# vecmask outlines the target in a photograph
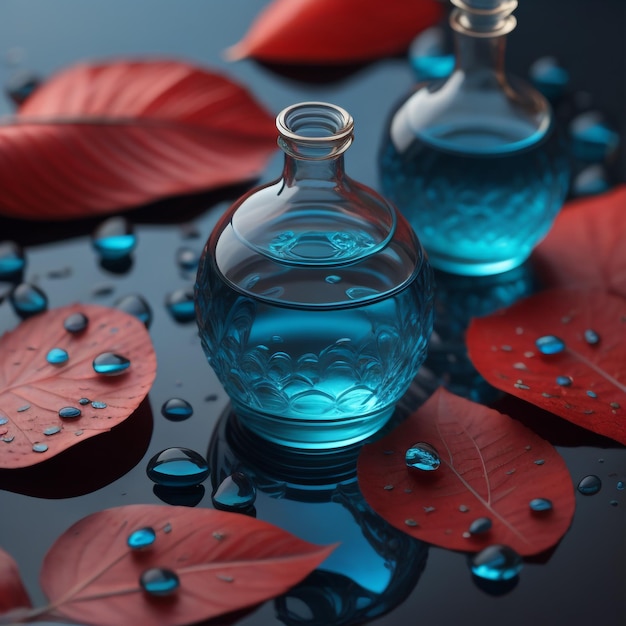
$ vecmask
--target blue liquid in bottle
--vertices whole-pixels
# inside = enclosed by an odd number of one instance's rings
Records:
[[[383,142],[380,158],[381,181],[384,194],[400,209],[416,231],[434,267],[448,272],[469,275],[486,275],[504,272],[520,265],[547,233],[563,203],[568,186],[568,165],[562,143],[554,125],[550,105],[540,93],[517,79],[508,79],[504,73],[504,35],[514,27],[510,4],[496,0],[472,0],[453,12],[450,23],[456,31],[457,55],[455,70],[447,80],[420,84],[412,94],[393,114]],[[486,21],[483,11],[488,8],[493,11],[493,22]]]
[[[242,422],[258,434],[281,445],[310,449],[346,446],[367,437],[383,427],[423,361],[432,327],[432,271],[409,225],[380,196],[343,175],[341,154],[350,144],[352,122],[347,113],[330,105],[306,103],[287,109],[287,122],[296,126],[292,134],[284,130],[286,160],[283,178],[243,197],[219,222],[206,245],[199,268],[195,291],[197,316],[203,348]],[[308,138],[319,131],[318,143]]]

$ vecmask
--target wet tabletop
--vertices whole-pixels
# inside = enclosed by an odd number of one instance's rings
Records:
[[[164,304],[172,292],[192,286],[195,273],[180,266],[180,248],[199,253],[217,219],[245,186],[160,203],[128,213],[138,239],[131,266],[114,271],[99,262],[90,238],[101,219],[47,225],[0,218],[0,240],[13,239],[24,246],[28,261],[25,278],[48,294],[50,309],[77,302],[111,305],[124,296],[140,293],[154,313],[150,331],[159,363],[155,384],[131,424],[64,474],[36,478],[37,485],[0,483],[0,544],[15,557],[35,605],[45,602],[37,580],[44,553],[64,530],[91,512],[125,504],[170,502],[212,508],[211,492],[220,478],[242,465],[257,486],[256,515],[316,544],[341,542],[341,547],[307,583],[286,597],[267,602],[238,622],[245,625],[358,623],[459,625],[596,624],[615,626],[626,623],[626,497],[617,484],[626,480],[626,450],[607,440],[565,428],[557,443],[575,484],[586,475],[597,475],[603,487],[593,496],[576,493],[576,513],[572,527],[554,551],[524,565],[517,586],[498,597],[474,584],[464,555],[419,543],[392,529],[368,509],[356,488],[355,451],[314,463],[277,452],[268,455],[263,443],[243,432],[228,409],[228,400],[202,354],[194,322],[177,321]],[[111,1],[49,0],[4,0],[0,8],[0,83],[7,84],[19,69],[45,77],[77,61],[152,56],[185,60],[219,70],[248,88],[273,115],[291,103],[307,100],[328,100],[346,108],[355,118],[356,140],[346,157],[346,170],[353,178],[377,188],[376,155],[388,110],[410,89],[414,77],[406,58],[387,59],[345,72],[329,72],[321,68],[301,72],[247,62],[228,63],[222,52],[241,37],[264,3],[191,0],[181,3],[158,0]],[[626,18],[622,1],[549,3],[539,0],[520,0],[517,30],[509,36],[508,67],[524,77],[535,59],[552,54],[570,71],[572,92],[584,92],[622,135],[626,132],[624,25]],[[150,459],[172,445],[191,449],[208,459],[210,477],[182,501],[156,488],[145,472]],[[526,294],[529,285],[517,275],[503,278],[498,286],[470,282],[443,292],[441,324],[462,325],[457,304],[469,294],[490,306]],[[455,391],[490,394],[472,372],[459,366],[464,347],[456,345],[458,360],[432,353],[430,375],[419,378],[407,403],[419,403],[445,373]],[[623,148],[607,169],[611,183],[626,182],[626,160]],[[20,320],[6,301],[0,305],[0,333],[16,328]],[[260,179],[269,181],[279,174],[282,160],[277,152]],[[176,403],[162,415],[161,406],[175,396],[191,405]],[[9,116],[14,109],[8,98],[0,103],[0,112]]]

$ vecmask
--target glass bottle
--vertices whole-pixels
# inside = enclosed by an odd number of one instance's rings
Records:
[[[212,232],[202,254],[195,287],[196,310],[203,350],[243,424],[263,437],[282,445],[309,449],[340,447],[368,437],[386,422],[423,361],[432,327],[432,270],[412,229],[387,201],[367,187],[349,178],[344,172],[344,153],[353,141],[353,120],[346,111],[332,104],[307,102],[288,107],[277,116],[278,142],[284,153],[284,169],[280,179],[246,193],[225,213]]]
[[[455,69],[448,78],[419,84],[391,116],[380,153],[381,180],[383,192],[409,220],[427,251],[433,267],[449,272],[467,275],[488,275],[506,271],[520,265],[549,230],[565,198],[569,179],[567,159],[547,100],[531,86],[505,74],[504,55],[506,36],[517,24],[511,13],[517,6],[517,0],[451,0],[456,7],[449,16],[456,47]]]

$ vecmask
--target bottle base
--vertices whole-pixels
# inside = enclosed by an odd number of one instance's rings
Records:
[[[429,259],[431,266],[438,270],[453,274],[469,276],[488,276],[503,273],[516,268],[523,264],[528,258],[529,252],[512,258],[503,260],[483,260],[461,259],[429,252]]]
[[[298,418],[291,416],[277,416],[254,411],[247,407],[233,405],[233,410],[241,424],[259,436],[281,446],[306,450],[328,450],[348,446],[359,442],[375,434],[385,425],[392,415],[395,407],[393,405],[375,413],[364,415],[333,419]]]

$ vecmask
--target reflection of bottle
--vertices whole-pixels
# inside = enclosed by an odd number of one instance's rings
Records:
[[[343,171],[343,154],[353,140],[353,120],[344,109],[326,103],[301,103],[288,108],[278,116],[279,144],[286,155],[282,179],[252,191],[235,203],[214,229],[200,261],[195,296],[202,344],[239,417],[256,432],[271,441],[300,448],[328,448],[351,444],[373,434],[385,423],[423,361],[432,326],[432,271],[409,224],[382,198],[372,190],[348,178]]]
[[[515,26],[515,18],[510,15],[517,5],[516,0],[451,0],[457,8],[452,12],[450,23],[455,32],[456,67],[447,79],[420,84],[393,115],[383,143],[380,165],[383,191],[410,221],[428,252],[433,267],[450,272],[469,275],[486,275],[505,271],[521,264],[548,231],[564,199],[568,183],[567,161],[556,133],[550,105],[538,91],[516,79],[505,77],[504,50],[506,36]]]
[[[236,416],[228,410],[221,417],[214,431],[207,456],[211,467],[211,478],[214,488],[227,476],[236,471],[245,472],[257,485],[256,517],[276,524],[302,538],[317,544],[339,543],[338,547],[318,569],[276,601],[278,619],[288,625],[324,626],[364,623],[389,611],[405,599],[417,583],[426,561],[428,546],[394,528],[372,511],[361,496],[356,479],[356,462],[360,447],[356,444],[334,452],[297,450],[285,448],[263,440],[240,424]]]

